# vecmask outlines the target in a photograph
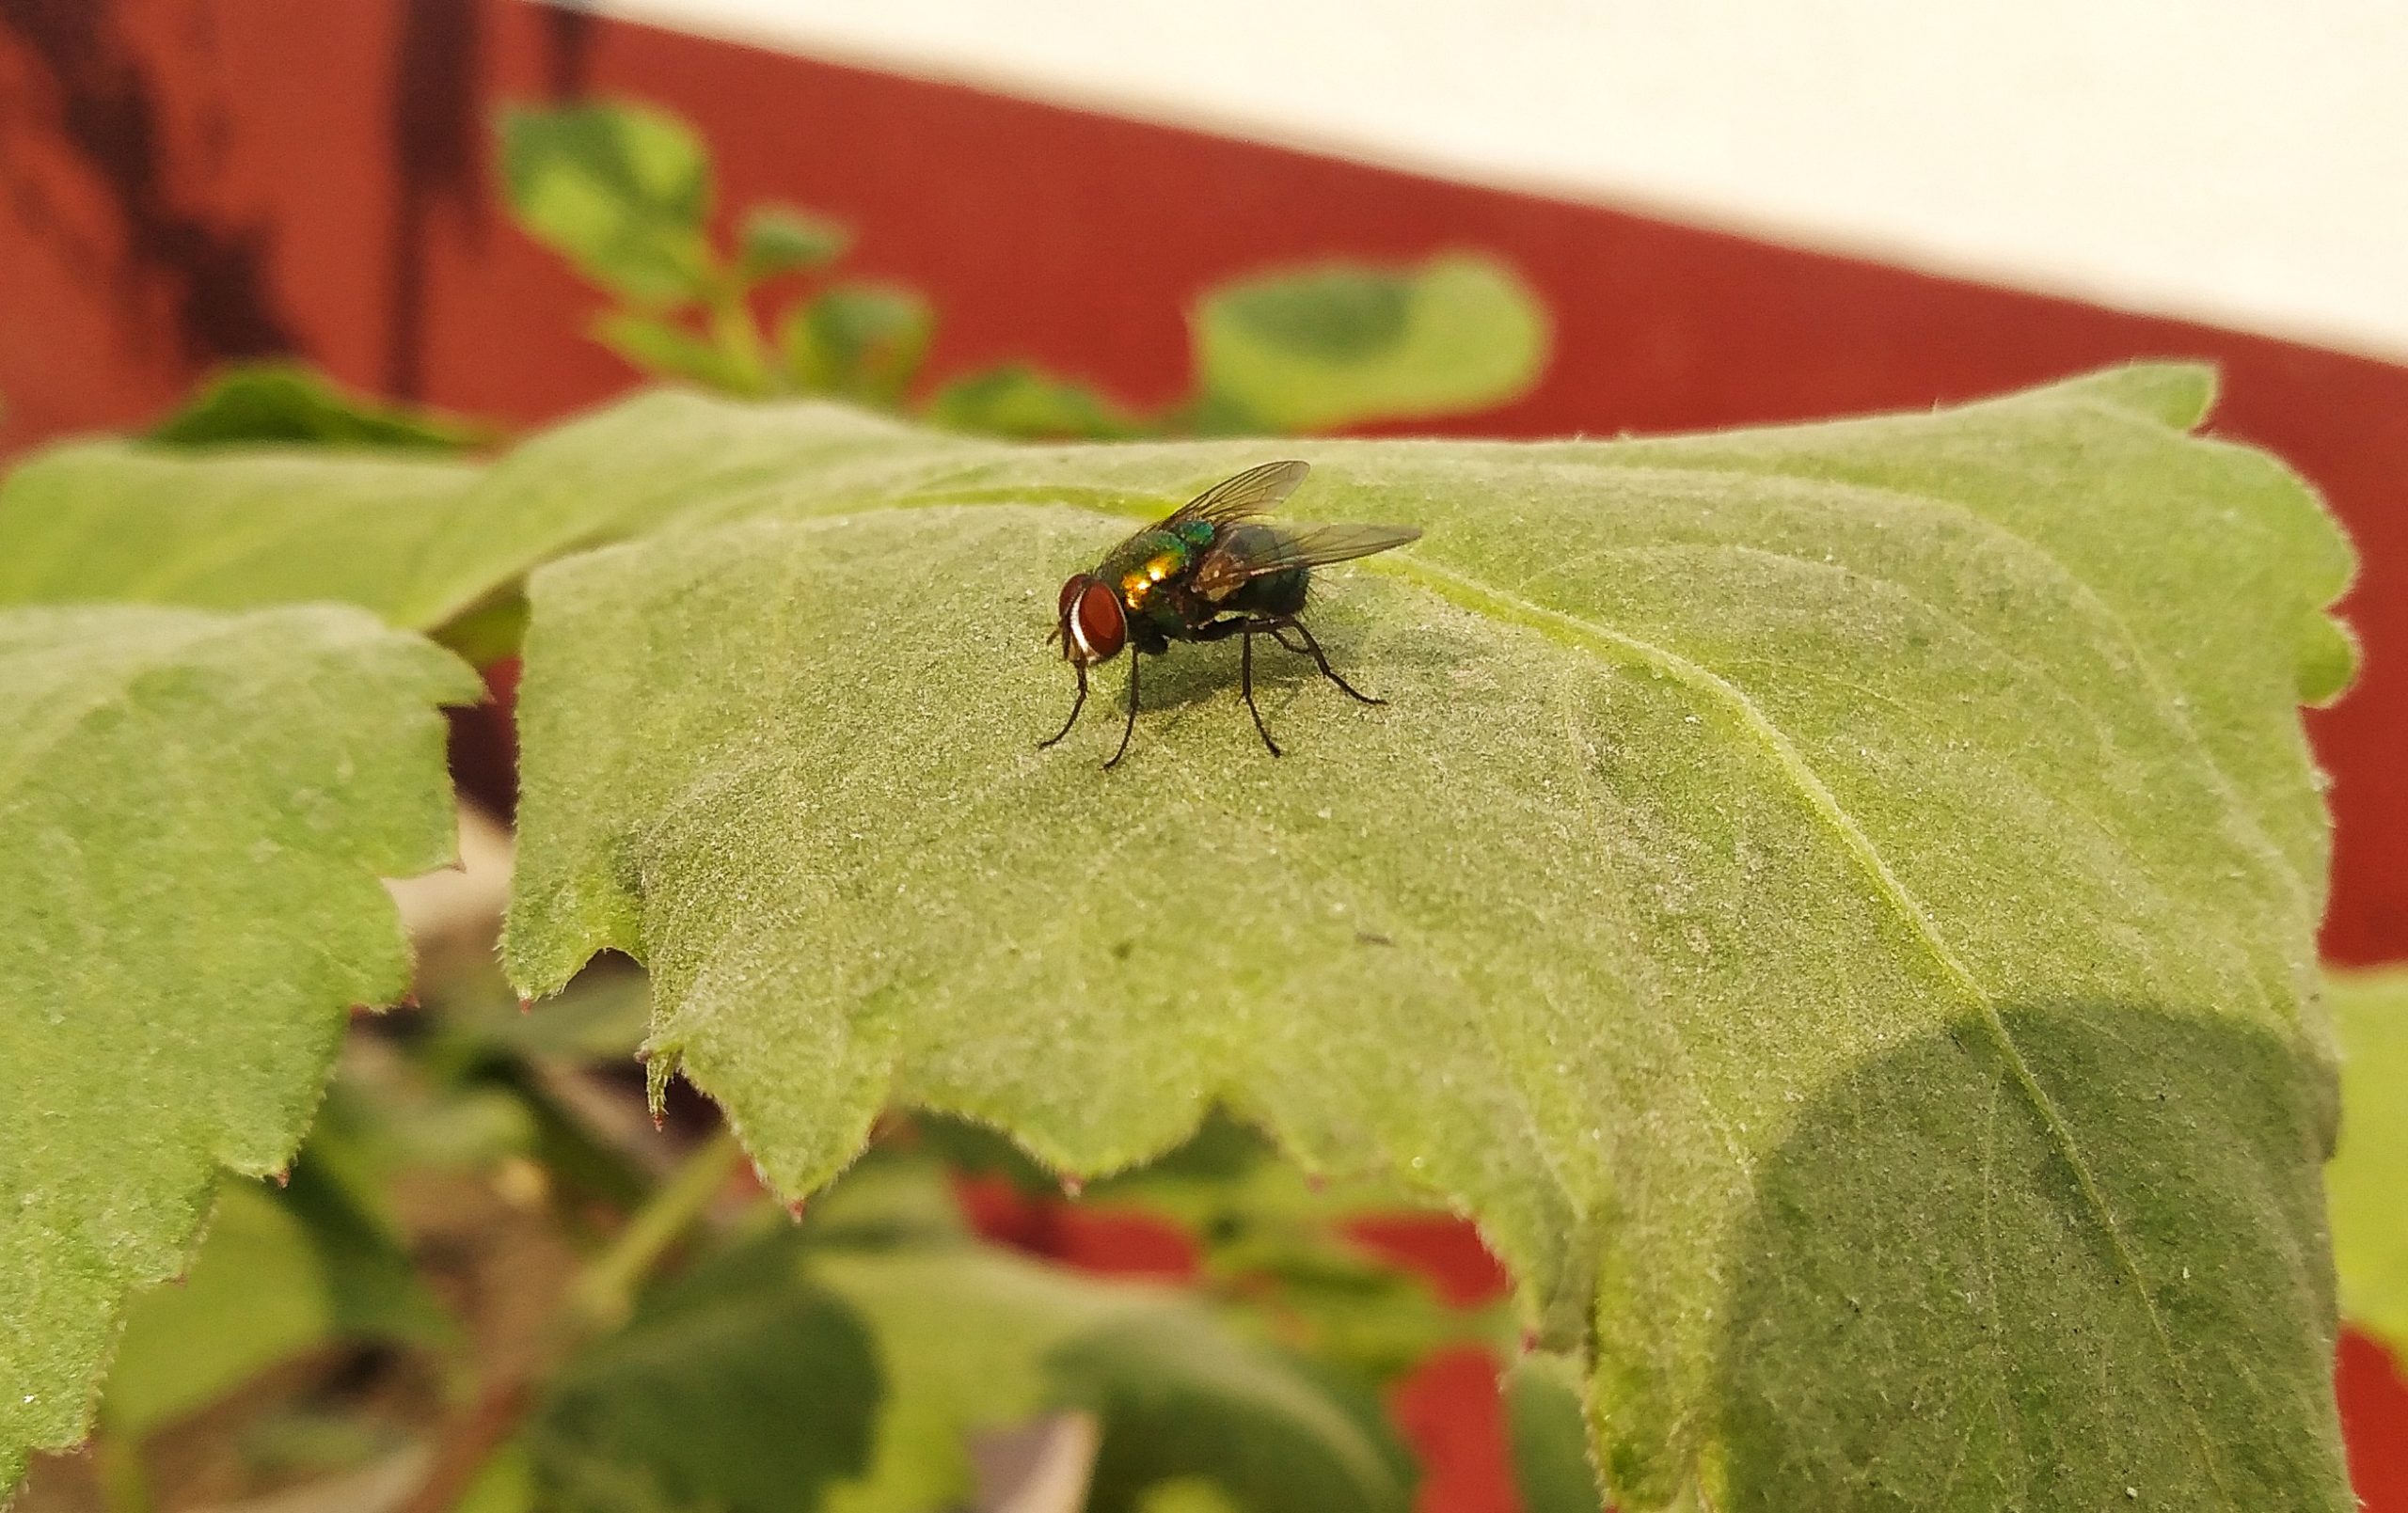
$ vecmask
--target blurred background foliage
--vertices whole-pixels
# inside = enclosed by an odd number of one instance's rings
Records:
[[[463,870],[396,887],[420,961],[414,1006],[356,1020],[311,1138],[281,1185],[228,1180],[188,1276],[136,1301],[87,1451],[38,1469],[24,1508],[384,1510],[927,1513],[961,1508],[1157,1513],[1402,1513],[1420,1475],[1391,1412],[1411,1375],[1448,1351],[1514,1360],[1522,1335],[1483,1257],[1448,1266],[1396,1239],[1418,1222],[1400,1190],[1301,1173],[1239,1117],[1220,1113],[1163,1159],[1072,1193],[994,1131],[938,1114],[894,1112],[858,1167],[801,1212],[769,1202],[712,1108],[681,1089],[656,1128],[635,1055],[649,1005],[641,969],[608,961],[531,1014],[506,991],[492,956],[510,861],[506,777],[464,783]],[[1258,274],[1208,292],[1189,313],[1194,356],[1189,393],[1148,413],[1072,378],[1017,364],[938,378],[924,369],[938,314],[917,291],[844,275],[850,229],[804,208],[768,204],[720,214],[707,150],[681,120],[641,104],[509,111],[497,130],[501,182],[517,225],[578,268],[603,302],[589,331],[642,376],[755,398],[835,398],[1004,437],[1061,438],[1327,431],[1481,410],[1525,394],[1547,361],[1548,319],[1513,269],[1467,251],[1401,268],[1338,262]],[[506,439],[498,424],[384,403],[291,363],[221,371],[141,438],[154,447],[485,450]],[[1595,1513],[1574,1378],[1533,1356],[1510,1374],[1502,1412],[1529,1513]],[[497,602],[443,633],[507,692],[519,606]]]

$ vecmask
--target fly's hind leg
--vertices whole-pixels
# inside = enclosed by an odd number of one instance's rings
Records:
[[[1130,745],[1139,703],[1139,670],[1142,657],[1133,647],[1131,652],[1127,717],[1122,739],[1113,757],[1102,764],[1103,770],[1110,770],[1123,758]]]
[[[1251,678],[1252,659],[1251,651],[1254,633],[1251,629],[1242,631],[1242,693],[1259,733],[1271,754],[1276,757],[1282,754],[1281,749],[1270,734],[1255,702]]]
[[[1283,648],[1311,657],[1323,674],[1352,698],[1368,705],[1384,705],[1387,701],[1362,693],[1334,670],[1317,640],[1299,620],[1288,619],[1275,623],[1269,631]],[[1303,640],[1301,645],[1290,641],[1286,636],[1291,630]]]

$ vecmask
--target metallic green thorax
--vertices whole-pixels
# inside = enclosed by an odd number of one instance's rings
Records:
[[[1300,568],[1251,577],[1222,601],[1205,603],[1188,591],[1189,574],[1217,545],[1235,550],[1266,549],[1276,529],[1258,524],[1217,525],[1208,520],[1190,520],[1141,531],[1121,544],[1104,559],[1093,574],[1119,597],[1139,642],[1180,638],[1183,631],[1219,613],[1292,614],[1303,606],[1309,570]]]
[[[1175,637],[1187,623],[1182,611],[1183,599],[1164,584],[1179,585],[1211,545],[1217,528],[1210,521],[1183,521],[1174,528],[1154,528],[1134,534],[1109,554],[1094,574],[1118,596],[1134,627],[1141,624],[1158,634],[1144,639]]]

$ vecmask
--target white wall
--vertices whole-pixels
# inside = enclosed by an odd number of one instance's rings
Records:
[[[604,10],[835,58],[1327,150],[1462,178],[1644,208],[1774,237],[2408,359],[2408,0],[601,0]]]

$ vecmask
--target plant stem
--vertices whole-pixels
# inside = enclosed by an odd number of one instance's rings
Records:
[[[756,396],[767,394],[771,386],[767,347],[746,298],[746,289],[732,270],[726,277],[716,281],[706,298],[711,334],[722,352],[737,368],[746,383],[748,393]]]
[[[665,1253],[705,1214],[743,1155],[734,1133],[724,1128],[685,1160],[668,1181],[656,1190],[602,1253],[587,1264],[570,1290],[559,1323],[579,1338],[618,1327],[631,1310],[636,1290]]]
[[[93,1452],[103,1505],[107,1513],[151,1513],[155,1505],[139,1437],[109,1431],[105,1426],[93,1437]]]
[[[448,1513],[496,1450],[512,1439],[535,1401],[540,1379],[584,1341],[619,1327],[628,1316],[641,1284],[666,1253],[705,1214],[744,1156],[733,1131],[723,1129],[685,1159],[668,1180],[656,1190],[606,1248],[582,1268],[544,1327],[542,1341],[526,1363],[489,1380],[471,1406],[440,1434],[426,1478],[398,1513]],[[121,1507],[112,1501],[108,1513],[149,1513],[148,1503]]]

